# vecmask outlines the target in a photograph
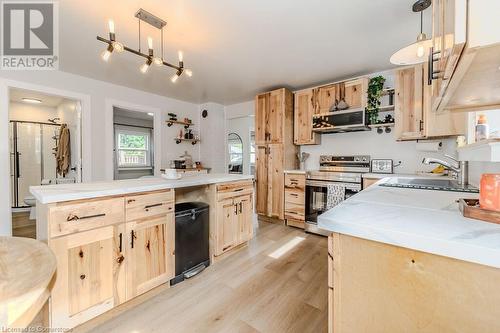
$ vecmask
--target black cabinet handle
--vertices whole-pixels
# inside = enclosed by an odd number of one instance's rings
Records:
[[[242,211],[242,202],[240,202],[239,205],[239,212],[241,215]]]
[[[134,240],[136,237],[135,233],[132,229],[131,234],[131,248],[134,248]]]
[[[243,191],[243,188],[237,188],[239,189],[235,189],[234,192],[238,192]]]
[[[121,232],[119,235],[119,252],[122,252],[122,239],[123,237]]]
[[[162,203],[157,203],[159,204],[147,205],[143,208],[146,210],[147,210],[154,207],[162,206],[164,204]]]
[[[431,47],[429,52],[428,61],[428,82],[427,80],[428,85],[432,85],[433,80],[438,78],[441,71],[434,71],[434,62],[438,61],[440,59],[436,59],[435,56],[441,53],[441,51],[434,51],[434,47]]]
[[[67,219],[68,223],[70,221],[74,221],[88,219],[92,218],[103,217],[107,215],[104,213],[100,214],[98,214],[85,216],[81,217],[72,214],[68,215]]]

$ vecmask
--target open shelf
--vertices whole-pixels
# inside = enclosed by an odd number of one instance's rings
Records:
[[[484,162],[500,162],[500,139],[490,139],[466,145],[457,149],[459,158],[459,160],[473,161]]]
[[[394,127],[395,123],[393,122],[389,123],[387,123],[373,124],[367,125],[371,128],[388,127]]]
[[[384,88],[382,91],[381,95],[383,96],[388,95],[394,94],[395,93],[395,89],[393,88]]]
[[[198,139],[190,139],[178,138],[174,138],[174,139],[176,143],[176,144],[180,144],[182,142],[191,142],[192,145],[194,145],[199,142],[201,141]]]
[[[168,127],[170,127],[174,124],[176,124],[183,125],[186,129],[194,125],[193,123],[189,122],[177,121],[171,120],[167,120],[166,122]]]

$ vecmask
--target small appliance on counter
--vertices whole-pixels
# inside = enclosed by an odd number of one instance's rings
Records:
[[[371,163],[371,173],[386,174],[392,174],[394,170],[394,166],[393,161],[392,159],[372,159],[370,163]]]

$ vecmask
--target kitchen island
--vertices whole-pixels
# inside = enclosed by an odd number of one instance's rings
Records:
[[[253,236],[253,177],[240,175],[206,174],[171,180],[159,178],[42,186],[29,188],[37,201],[37,238],[48,243],[57,259],[57,274],[50,301],[49,321],[51,327],[72,328],[144,293],[162,284],[168,284],[175,274],[175,203],[196,201],[209,204],[209,252],[211,262],[219,260],[245,245]]]
[[[460,198],[477,198],[478,194],[384,187],[379,186],[390,179],[384,179],[322,215],[318,219],[319,227],[332,232],[329,241],[329,332],[492,332],[500,330],[500,288],[496,282],[500,279],[500,226],[463,217],[459,211],[456,200]]]

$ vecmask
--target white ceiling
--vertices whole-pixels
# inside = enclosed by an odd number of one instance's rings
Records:
[[[257,93],[271,88],[284,86],[295,89],[390,68],[389,57],[394,51],[414,41],[419,29],[419,15],[410,11],[413,0],[257,0],[250,1],[220,0],[142,0],[68,0],[60,2],[60,70],[196,103],[213,102],[228,104],[250,100]],[[168,21],[165,33],[165,55],[167,61],[177,62],[176,50],[183,49],[185,66],[193,69],[193,78],[181,77],[175,85],[168,80],[174,72],[167,68],[154,68],[145,76],[138,70],[144,59],[128,53],[113,54],[108,64],[98,57],[106,45],[96,40],[96,34],[107,38],[107,20],[112,17],[115,22],[117,38],[128,46],[137,48],[137,20],[133,14],[141,7]],[[151,35],[158,46],[160,32],[143,24],[142,48],[146,49],[146,35]],[[429,20],[424,20],[425,27],[431,26]]]
[[[24,101],[23,102],[23,98],[27,98],[36,99],[42,102],[38,104],[30,104],[32,105],[36,105],[50,107],[54,108],[59,106],[63,102],[66,100],[63,97],[50,95],[28,90],[13,88],[9,89],[9,98],[11,102],[28,103]]]

